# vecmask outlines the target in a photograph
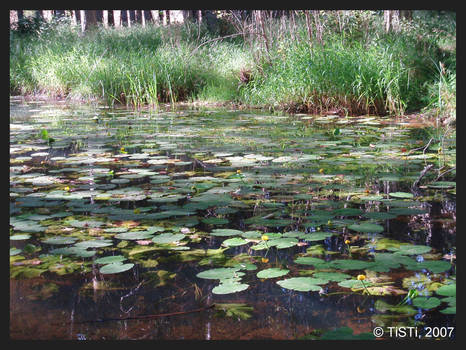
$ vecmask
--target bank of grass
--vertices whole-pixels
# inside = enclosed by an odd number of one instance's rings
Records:
[[[324,35],[322,42],[308,39],[304,22],[298,22],[296,32],[284,32],[274,23],[268,23],[269,47],[265,49],[263,38],[258,36],[246,42],[239,36],[229,39],[219,40],[204,27],[191,24],[160,27],[103,28],[81,35],[79,29],[68,24],[52,26],[37,36],[10,34],[10,90],[12,94],[30,94],[45,93],[49,95],[87,100],[102,99],[110,105],[117,103],[138,106],[163,102],[197,101],[206,102],[233,102],[260,107],[319,113],[333,110],[345,114],[400,114],[425,108],[453,113],[456,109],[456,52],[450,53],[450,61],[445,63],[444,56],[439,55],[435,41],[419,42],[416,32],[407,30],[397,34],[384,34],[377,22],[370,36],[362,37],[350,32],[336,34],[332,32]],[[440,59],[444,60],[444,72],[439,75]],[[246,73],[246,80],[240,81],[241,72]]]
[[[204,28],[201,32],[196,32],[194,26],[146,27],[135,26],[122,29],[102,28],[82,36],[78,29],[66,24],[50,29],[38,36],[16,36],[10,39],[10,89],[12,93],[27,94],[47,94],[51,96],[67,97],[86,100],[93,99],[102,99],[109,104],[119,103],[137,106],[162,102],[176,102],[197,99],[198,95],[206,100],[237,99],[238,74],[240,70],[250,62],[249,53],[233,42],[224,42],[213,45],[200,45],[211,38]]]

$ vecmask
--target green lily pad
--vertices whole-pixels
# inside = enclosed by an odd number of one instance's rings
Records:
[[[44,243],[54,245],[63,245],[72,244],[76,242],[77,238],[73,237],[68,237],[58,236],[54,236],[56,237],[51,237],[41,241]]]
[[[211,231],[210,235],[215,236],[231,236],[240,235],[244,232],[238,230],[230,229],[215,229]]]
[[[238,246],[243,245],[248,243],[248,241],[247,241],[242,238],[238,237],[234,237],[234,238],[227,239],[222,242],[222,245],[230,247],[231,246]]]
[[[124,256],[120,255],[116,255],[114,256],[108,256],[99,258],[93,261],[96,263],[99,264],[107,264],[121,262],[127,259]]]
[[[285,269],[275,268],[270,268],[258,272],[257,275],[258,278],[266,279],[270,278],[274,278],[283,276],[287,274],[288,274],[289,270]]]
[[[154,243],[161,244],[173,243],[182,240],[185,236],[184,234],[162,233],[163,234],[159,234],[152,238],[152,240]]]
[[[133,268],[134,264],[132,263],[128,263],[124,264],[121,262],[115,262],[102,266],[99,270],[99,272],[103,274],[114,274],[124,272]]]
[[[245,290],[250,286],[247,284],[239,283],[235,280],[231,280],[231,282],[228,278],[227,280],[222,280],[220,284],[212,289],[212,293],[215,294],[228,294],[240,292]]]
[[[146,231],[135,231],[133,232],[123,232],[115,235],[115,239],[116,238],[123,240],[142,240],[149,239],[153,237],[153,234]]]
[[[454,283],[450,284],[444,285],[436,290],[436,293],[439,295],[451,297],[456,297],[456,283]]]
[[[411,193],[405,192],[392,192],[388,194],[390,197],[406,199],[411,199],[415,196]]]
[[[10,236],[10,240],[26,240],[32,237],[30,236],[32,235],[26,234],[17,234]]]
[[[423,297],[419,296],[413,299],[413,306],[423,309],[429,310],[437,307],[441,304],[441,300],[439,298],[433,297]]]
[[[329,281],[310,277],[294,277],[287,279],[275,282],[282,287],[288,289],[298,291],[305,291],[303,292],[312,291],[320,291],[322,287],[321,288],[320,284],[325,284]]]
[[[353,276],[344,273],[336,272],[317,272],[312,275],[312,277],[331,281],[339,282],[343,281],[352,277]]]
[[[359,224],[355,224],[348,226],[348,230],[349,229],[359,232],[374,233],[379,233],[384,231],[384,227],[383,226],[371,223],[363,223]]]
[[[397,248],[388,248],[388,250],[396,252],[396,254],[409,255],[419,255],[424,254],[432,250],[432,248],[428,246],[422,245],[403,244],[405,245],[401,245]]]
[[[110,240],[102,239],[104,240],[89,240],[80,242],[75,244],[76,247],[85,248],[96,248],[105,247],[113,245],[113,242]]]
[[[221,279],[219,280],[231,278],[244,275],[245,274],[241,272],[240,273],[238,268],[216,268],[212,269],[200,272],[196,275],[196,277],[206,279]]]

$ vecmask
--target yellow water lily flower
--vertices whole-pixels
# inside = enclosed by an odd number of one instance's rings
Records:
[[[366,276],[364,275],[358,275],[357,278],[359,281],[362,281],[366,279]]]
[[[69,191],[70,189],[67,185],[64,189],[65,191]]]
[[[260,260],[264,263],[266,263],[270,260],[267,258],[263,258]]]
[[[350,244],[350,240],[345,240],[345,242],[344,243],[348,245]]]
[[[268,239],[270,238],[266,235],[262,235],[261,239],[264,241],[270,240]]]
[[[239,168],[236,172],[237,174],[241,174],[241,170]]]
[[[319,173],[323,174],[324,173],[324,169],[322,167],[320,170],[319,168]]]

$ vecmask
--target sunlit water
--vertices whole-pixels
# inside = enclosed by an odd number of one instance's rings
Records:
[[[138,111],[37,102],[24,104],[19,98],[10,103],[10,238],[10,336],[14,339],[293,339],[318,337],[341,327],[350,327],[355,334],[372,333],[375,326],[413,326],[423,335],[427,326],[456,327],[456,312],[451,312],[452,301],[433,308],[410,306],[402,312],[381,308],[381,300],[393,306],[401,302],[410,289],[417,289],[422,297],[447,298],[434,292],[441,286],[455,283],[456,225],[456,191],[453,172],[436,182],[436,172],[426,174],[415,189],[410,188],[429,163],[436,169],[455,166],[455,139],[444,139],[443,153],[421,149],[428,141],[417,137],[408,123],[390,118],[274,115],[253,111],[214,110]],[[383,295],[339,286],[339,281],[327,281],[314,291],[299,291],[280,286],[278,281],[325,271],[346,273],[349,280],[361,274],[384,287]],[[400,254],[402,243],[432,248],[419,254],[403,253],[408,265],[384,269],[317,266],[295,263],[296,258],[310,256],[329,262],[339,259],[373,261],[372,252]],[[242,265],[240,283],[249,285],[244,290],[223,294],[213,293],[220,280],[196,277],[200,271]],[[133,267],[120,273],[101,273],[97,258],[122,254]],[[257,278],[257,272],[273,267],[290,270],[286,275],[274,278]],[[90,240],[109,244],[81,249],[76,255],[62,249]],[[290,247],[255,249],[279,237],[290,237]],[[158,226],[141,239],[121,239],[120,233],[142,231]],[[180,239],[163,243],[151,241],[162,233],[181,234]],[[355,225],[368,222],[384,229],[374,231],[353,229]],[[248,241],[236,246],[225,246],[225,240],[236,237]],[[425,261],[444,261],[452,265],[423,268]],[[241,230],[240,235],[214,235],[218,229]],[[55,237],[72,238],[69,243],[46,241]],[[394,214],[377,218],[364,215],[376,212]],[[262,234],[270,235],[269,241],[262,241]]]

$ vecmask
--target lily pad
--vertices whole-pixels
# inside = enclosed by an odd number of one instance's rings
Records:
[[[311,291],[320,291],[322,287],[319,285],[325,284],[329,281],[310,277],[293,277],[288,279],[277,281],[276,283],[282,287],[287,289],[306,292]]]
[[[229,247],[243,245],[248,243],[248,241],[243,239],[239,237],[235,237],[233,238],[227,239],[222,242],[222,245]]]
[[[441,304],[441,300],[439,298],[433,297],[423,297],[419,296],[413,299],[413,306],[423,309],[429,310],[437,307]]]
[[[406,199],[411,199],[415,196],[411,193],[405,192],[392,192],[388,194],[390,197]]]
[[[124,264],[120,262],[115,262],[102,266],[99,270],[99,272],[103,274],[114,274],[124,272],[133,268],[134,264],[132,263],[128,263]]]
[[[379,233],[384,231],[384,227],[383,226],[371,223],[363,223],[359,224],[355,224],[348,226],[348,230],[349,229],[359,232],[372,233]]]
[[[258,278],[266,279],[271,278],[275,278],[283,276],[287,274],[288,274],[289,270],[288,269],[274,268],[270,268],[258,272],[257,275]]]

